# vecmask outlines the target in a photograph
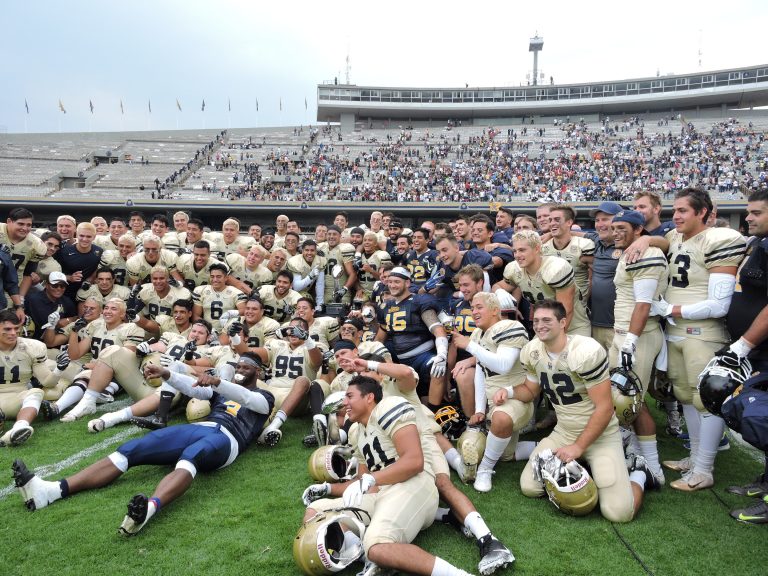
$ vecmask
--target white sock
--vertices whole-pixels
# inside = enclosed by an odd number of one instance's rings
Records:
[[[694,471],[701,473],[712,474],[719,444],[722,438],[725,426],[723,419],[708,412],[701,414],[701,433],[698,450],[694,463]]]
[[[519,441],[516,448],[515,453],[515,461],[521,461],[528,460],[538,443],[539,442],[533,441]]]
[[[287,416],[285,412],[280,409],[276,414],[274,418],[267,428],[274,430],[279,429],[286,420]]]
[[[438,557],[435,557],[435,562],[430,576],[463,576],[467,573],[444,560]]]
[[[682,404],[682,407],[691,444],[691,457],[694,458],[699,446],[699,443],[701,431],[701,420],[699,411],[691,404]]]
[[[637,484],[643,492],[645,488],[646,477],[646,473],[642,471],[636,470],[629,474],[630,482]]]
[[[107,429],[117,424],[129,421],[134,416],[130,406],[117,411],[106,413],[101,416],[101,420],[103,420]]]
[[[119,391],[120,387],[116,382],[112,381],[107,386],[104,391],[105,394],[108,394],[113,395]]]
[[[62,411],[80,401],[84,394],[84,390],[76,385],[70,385],[62,394],[62,396],[55,403],[59,410]]]
[[[23,419],[17,419],[14,423],[12,427],[12,431],[16,429],[30,426],[30,422],[27,421]]]
[[[486,442],[486,446],[483,458],[477,469],[492,470],[510,442],[510,438],[502,438],[496,437],[493,433],[489,432]]]
[[[652,435],[653,436],[638,436],[638,442],[641,455],[645,457],[649,467],[656,474],[661,473],[661,469],[658,452],[656,436]]]
[[[465,517],[464,524],[472,533],[477,540],[487,535],[491,532],[481,515],[476,511],[471,512]]]
[[[461,464],[461,457],[456,448],[452,447],[444,454],[450,467],[454,470],[458,472]]]
[[[342,445],[347,443],[347,433],[344,429],[340,428],[339,431],[339,443]]]
[[[149,519],[157,512],[157,508],[155,502],[151,499],[149,499],[148,503],[146,519],[145,522],[150,520]]]

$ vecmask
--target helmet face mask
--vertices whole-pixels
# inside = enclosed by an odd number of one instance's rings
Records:
[[[320,512],[303,524],[293,542],[293,555],[296,563],[303,573],[310,576],[321,575],[328,575],[342,571],[359,558],[363,553],[362,539],[365,531],[365,527],[361,520],[347,515],[341,510],[333,510],[325,512]],[[350,549],[344,549],[344,531],[352,531],[358,538],[357,544]]]
[[[715,356],[707,365],[700,375],[698,389],[702,403],[710,413],[722,417],[722,404],[736,392],[751,375],[752,369],[750,362],[746,359],[742,359],[739,366],[735,366],[730,362],[722,362],[719,356]]]
[[[467,427],[466,423],[467,419],[453,406],[448,405],[441,408],[435,413],[435,422],[440,425],[443,434],[449,439],[453,441],[458,440]]]
[[[597,486],[585,468],[576,461],[564,463],[549,450],[545,450],[538,454],[534,462],[534,477],[542,481],[549,499],[559,510],[568,515],[577,516],[584,516],[590,513],[596,506],[598,502]]]
[[[674,395],[672,385],[667,376],[667,372],[659,370],[653,367],[648,388],[648,393],[656,400],[662,402],[671,401],[676,399]]]
[[[637,417],[643,402],[643,395],[640,381],[636,374],[631,370],[626,370],[620,367],[616,367],[610,371],[611,379],[611,390],[616,416],[621,426],[627,427],[631,425]]]
[[[349,449],[338,445],[328,445],[317,448],[310,457],[308,463],[308,470],[310,475],[315,481],[322,482],[339,482],[349,480],[357,475],[358,467],[358,459],[352,456]]]

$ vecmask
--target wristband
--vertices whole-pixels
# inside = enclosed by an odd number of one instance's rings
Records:
[[[378,369],[380,364],[381,363],[377,361],[373,361],[369,360],[368,362],[367,360],[367,365],[368,371],[374,372],[378,373]]]
[[[508,399],[512,399],[514,396],[514,387],[512,386],[507,386],[505,388],[508,394]]]

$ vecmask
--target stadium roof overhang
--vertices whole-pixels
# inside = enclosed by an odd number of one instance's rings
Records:
[[[342,114],[352,114],[358,119],[453,119],[515,117],[534,115],[547,116],[572,114],[626,114],[720,107],[747,108],[768,105],[768,66],[673,76],[635,79],[585,84],[496,88],[401,88],[346,85],[318,85],[317,121],[338,122]]]

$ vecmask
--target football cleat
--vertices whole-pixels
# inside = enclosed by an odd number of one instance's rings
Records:
[[[670,487],[681,491],[692,492],[708,488],[714,485],[714,482],[712,474],[693,472],[692,470],[683,475],[683,477],[670,483]]]
[[[271,448],[277,445],[280,441],[282,437],[282,431],[279,429],[272,429],[268,428],[264,429],[262,433],[259,437],[257,441],[261,444]]]
[[[764,524],[768,523],[768,502],[765,497],[758,502],[748,507],[741,509],[737,509],[730,512],[731,517],[741,522],[752,524]]]
[[[478,541],[481,559],[478,565],[479,574],[486,575],[493,574],[497,569],[504,568],[515,562],[515,558],[509,549],[489,533]]]
[[[391,576],[397,573],[396,571],[386,568],[381,567],[370,561],[366,561],[364,566],[362,570],[358,572],[356,576]]]
[[[660,490],[665,483],[665,479],[663,473],[655,474],[648,465],[646,458],[641,455],[630,454],[625,457],[628,472],[639,471],[645,473],[646,477],[644,488],[651,490]]]
[[[490,469],[482,469],[477,471],[476,477],[474,483],[474,487],[476,491],[483,492],[489,492],[492,488],[492,476],[494,473],[494,471]]]
[[[101,392],[96,398],[96,403],[100,405],[101,404],[111,403],[114,402],[114,397],[112,394],[105,392]]]
[[[313,431],[312,433],[305,435],[302,442],[305,447],[313,448],[318,446],[316,437]]]
[[[45,481],[29,471],[27,467],[21,459],[16,459],[12,465],[13,478],[16,487],[18,488],[26,507],[30,511],[34,511],[45,507],[60,497],[61,495],[60,487],[58,482]]]
[[[452,526],[463,534],[467,538],[474,538],[474,536],[470,530],[462,522],[461,523],[450,508],[447,513],[443,517],[441,521],[445,524],[451,525]]]
[[[757,498],[762,498],[768,495],[768,481],[764,475],[760,475],[752,482],[743,486],[733,485],[726,488],[727,492],[736,495]]]
[[[692,469],[693,463],[690,457],[686,457],[680,460],[667,460],[662,462],[662,465],[666,468],[674,471],[683,472],[687,472]]]
[[[107,428],[106,424],[104,420],[99,418],[100,419],[94,419],[89,421],[87,425],[88,431],[91,433],[97,433],[101,432]]]
[[[152,430],[156,430],[161,429],[167,427],[167,420],[159,417],[153,414],[152,416],[144,417],[134,417],[130,419],[131,422],[140,428]]]
[[[317,442],[317,446],[325,446],[328,442],[328,427],[326,423],[325,419],[315,418],[313,421],[313,432]]]
[[[121,535],[128,537],[136,535],[141,530],[148,520],[147,516],[149,500],[144,494],[137,494],[131,498],[128,504],[128,511],[121,525],[118,530]]]
[[[11,446],[17,446],[24,443],[33,435],[34,431],[31,425],[25,423],[20,425],[15,425],[8,431],[0,437],[0,447]]]
[[[60,412],[57,403],[46,400],[43,400],[40,407],[39,412],[45,420],[50,421],[55,419],[58,417]]]
[[[96,404],[94,400],[86,399],[88,397],[84,397],[72,410],[62,417],[60,419],[61,422],[73,422],[85,416],[96,412]]]

